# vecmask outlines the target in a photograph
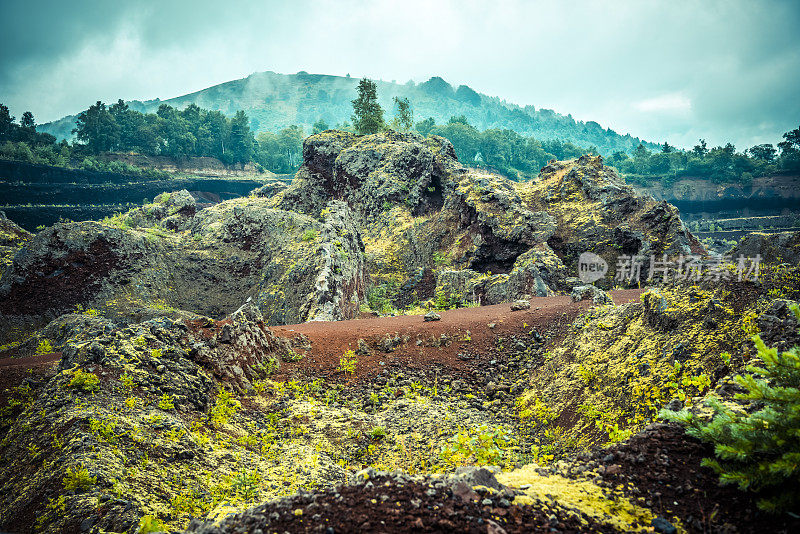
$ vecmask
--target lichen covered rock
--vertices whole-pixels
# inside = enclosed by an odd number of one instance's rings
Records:
[[[132,322],[181,310],[219,318],[233,312],[250,297],[258,305],[268,324],[296,323],[316,318],[327,320],[354,317],[363,291],[363,245],[358,228],[346,204],[332,202],[322,222],[301,214],[268,208],[268,199],[254,197],[232,200],[199,211],[193,198],[185,190],[159,196],[154,203],[101,222],[60,223],[42,231],[20,250],[2,281],[0,311],[6,321],[28,317],[32,326],[42,325],[55,316],[76,308],[95,309],[115,320]]]

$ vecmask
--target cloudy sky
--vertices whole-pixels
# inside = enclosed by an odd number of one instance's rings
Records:
[[[689,147],[702,137],[714,146],[732,140],[739,148],[780,140],[780,133],[800,126],[800,3],[796,0],[602,1],[472,1],[468,0],[336,1],[170,1],[2,0],[0,23],[0,98],[18,118],[27,109],[42,123],[84,109],[97,100],[170,98],[260,71],[307,72],[421,82],[435,75],[518,104],[549,108],[651,140]]]

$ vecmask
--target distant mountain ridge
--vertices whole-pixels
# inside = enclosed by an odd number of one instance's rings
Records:
[[[350,121],[352,110],[351,102],[356,96],[357,78],[305,73],[283,74],[267,71],[252,74],[245,78],[231,81],[167,100],[128,101],[130,108],[143,112],[155,112],[162,102],[181,109],[192,102],[204,109],[218,110],[230,116],[243,109],[250,118],[255,131],[276,131],[293,124],[302,126],[307,134],[311,133],[313,124],[321,118],[331,127]],[[558,139],[586,147],[595,146],[603,156],[619,150],[629,152],[641,143],[653,150],[659,146],[628,134],[622,135],[593,121],[578,121],[549,109],[520,106],[477,92],[464,84],[455,88],[440,77],[432,77],[427,82],[399,84],[393,82],[377,81],[379,100],[389,119],[393,116],[393,97],[409,98],[413,109],[415,122],[433,117],[437,124],[444,124],[453,116],[464,115],[472,125],[481,130],[490,128],[509,129],[542,140]],[[62,139],[70,139],[77,115],[70,115],[56,121],[40,125],[38,129]]]

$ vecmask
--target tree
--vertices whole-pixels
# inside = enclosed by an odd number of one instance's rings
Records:
[[[771,144],[761,144],[752,147],[746,151],[750,157],[768,163],[774,161],[776,155],[776,151],[775,147]]]
[[[700,139],[698,144],[693,147],[692,152],[696,155],[700,157],[705,156],[708,152],[706,141],[704,139]]]
[[[231,121],[231,134],[230,149],[232,156],[232,161],[243,165],[251,160],[254,146],[253,135],[250,129],[248,117],[244,111],[239,110]]]
[[[382,108],[377,101],[377,88],[375,83],[367,78],[360,79],[358,87],[358,95],[356,99],[352,101],[353,109],[353,114],[351,118],[355,128],[355,132],[360,135],[377,133],[385,129],[385,125]]]
[[[783,134],[784,141],[777,144],[781,151],[781,167],[788,170],[795,170],[800,169],[800,126],[796,129]]]
[[[778,147],[782,150],[793,149],[797,150],[800,149],[800,126],[796,129],[785,133],[781,136],[786,140],[778,143]]]
[[[662,153],[668,154],[674,151],[674,148],[665,141],[661,148],[662,148]]]
[[[406,98],[402,98],[394,97],[394,102],[396,110],[395,117],[393,121],[393,128],[406,132],[410,131],[413,125],[413,112],[411,108],[409,100]]]
[[[328,124],[324,120],[323,118],[319,118],[312,126],[312,134],[317,134],[324,131],[328,130],[329,128]]]
[[[103,102],[97,100],[96,104],[80,114],[76,122],[76,128],[72,130],[76,135],[77,139],[84,142],[88,148],[96,154],[104,151],[108,151],[115,147],[119,140],[119,127]]]
[[[435,128],[435,121],[432,116],[422,121],[416,123],[415,128],[421,135],[426,136]]]
[[[737,484],[741,490],[760,492],[759,508],[772,512],[795,509],[800,502],[800,390],[800,347],[796,346],[790,350],[781,353],[775,348],[767,348],[760,336],[756,335],[752,337],[763,365],[750,365],[746,367],[747,374],[735,376],[733,380],[744,392],[735,394],[735,399],[748,403],[737,411],[712,396],[705,402],[714,412],[713,419],[707,421],[685,409],[678,412],[666,410],[661,412],[662,417],[687,425],[687,434],[714,445],[716,459],[706,458],[702,463],[716,472],[722,484]],[[789,307],[800,322],[800,308],[795,304]],[[729,361],[730,355],[725,353],[724,358]]]
[[[13,128],[14,117],[10,115],[10,111],[8,107],[0,103],[0,141],[7,139],[10,135]]]
[[[33,129],[35,130],[35,122],[33,114],[29,111],[25,111],[20,120],[20,125],[22,128]]]
[[[439,135],[447,139],[453,144],[458,160],[465,164],[472,165],[476,155],[480,149],[481,135],[474,127],[459,122],[437,127],[430,134]]]
[[[466,116],[462,114],[463,115],[455,116],[451,116],[449,120],[448,119],[448,124],[463,124],[468,126],[470,125]]]
[[[279,132],[277,141],[279,150],[282,156],[285,156],[286,169],[288,173],[295,170],[299,166],[302,153],[303,130],[300,126],[292,125]]]

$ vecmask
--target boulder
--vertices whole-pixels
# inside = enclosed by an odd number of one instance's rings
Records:
[[[601,289],[593,285],[585,285],[581,286],[578,286],[572,289],[571,296],[572,300],[576,302],[586,300],[591,300],[596,305],[613,304],[613,301],[607,293]]]

